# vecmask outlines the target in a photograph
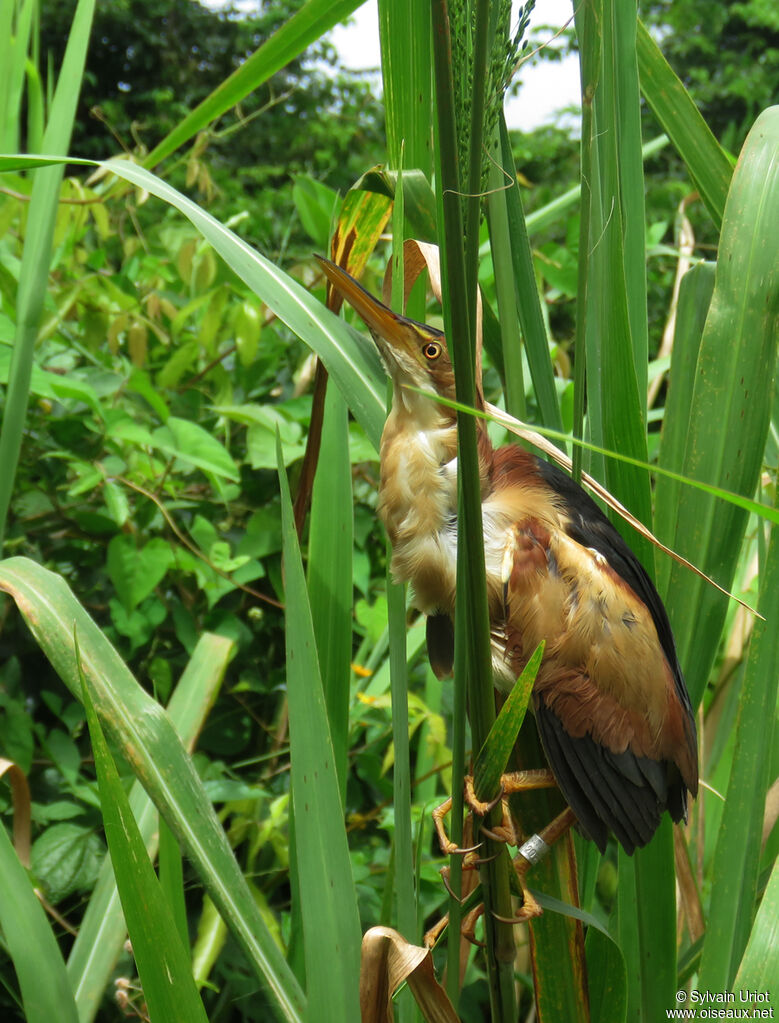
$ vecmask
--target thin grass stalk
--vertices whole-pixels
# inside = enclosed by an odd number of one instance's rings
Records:
[[[474,47],[472,62],[472,84],[470,100],[469,146],[468,155],[468,179],[465,185],[465,279],[469,313],[468,338],[471,349],[470,362],[474,364],[476,347],[476,293],[478,272],[479,234],[481,214],[484,119],[491,0],[476,0]],[[467,11],[471,3],[464,2]]]
[[[391,678],[392,729],[394,753],[393,776],[393,827],[394,892],[397,930],[411,943],[416,943],[417,915],[415,888],[415,876],[411,816],[411,777],[408,718],[408,683],[406,653],[406,609],[405,586],[392,582],[389,566],[387,572],[387,596],[390,639],[389,653]],[[414,1010],[410,996],[400,996],[397,1006],[400,1023],[412,1017]]]
[[[440,199],[445,328],[453,360],[458,400],[473,405],[475,393],[475,339],[471,331],[470,307],[475,308],[475,272],[469,282],[463,250],[463,231],[457,151],[448,9],[447,0],[433,0],[434,71],[436,84]],[[485,740],[495,716],[481,518],[481,505],[475,423],[471,416],[458,414],[459,513],[457,582],[458,608],[456,617],[455,664],[458,670],[465,657],[473,746],[478,750]],[[491,1008],[494,1020],[515,1020],[516,1014],[513,973],[514,942],[511,925],[494,920],[493,912],[510,916],[511,906],[506,857],[485,864],[481,871]],[[464,635],[462,627],[467,601],[467,628]],[[488,9],[481,11],[486,32]]]
[[[646,254],[644,185],[641,137],[640,97],[636,51],[637,8],[635,0],[620,0],[613,6],[614,36],[618,58],[616,64],[617,125],[619,136],[619,161],[620,191],[623,213],[625,276],[634,366],[636,375],[639,406],[644,423],[646,423],[648,383],[648,319],[646,289]]]
[[[388,559],[387,592],[390,645],[391,702],[394,755],[393,784],[394,828],[393,837],[397,929],[409,942],[416,943],[417,913],[411,811],[411,765],[409,744],[408,685],[406,646],[406,587],[392,582]],[[402,178],[404,148],[401,142],[398,158],[398,184],[393,212],[393,260],[392,307],[402,313],[404,290],[403,236],[404,213]],[[416,1011],[408,991],[398,1001],[398,1015],[401,1023],[412,1019]]]
[[[610,346],[605,361],[610,386],[603,394],[609,405],[605,423],[609,445],[646,460],[647,330],[643,178],[640,150],[640,118],[636,56],[636,5],[606,0],[603,5],[603,71],[601,100],[603,135],[601,139],[604,200],[612,200],[613,219],[606,228],[604,244],[614,290],[609,298],[619,317],[610,318],[612,327],[605,337]],[[639,1003],[630,1007],[640,1020],[655,1021],[672,1002],[676,986],[676,897],[673,864],[672,824],[665,816],[649,846],[634,853],[632,878],[627,877],[625,854],[620,850],[621,933],[632,942],[637,931],[637,966]],[[625,500],[646,524],[652,524],[648,475],[643,470],[625,474],[608,463],[607,471]],[[648,544],[631,535],[631,544],[651,575],[654,565],[653,551]]]
[[[582,102],[580,165],[580,213],[577,276],[576,317],[574,347],[574,400],[572,432],[574,437],[582,439],[584,435],[584,419],[586,376],[586,319],[589,280],[592,194],[591,185],[594,119],[592,105],[599,69],[599,61],[593,51],[595,40],[590,40],[594,25],[591,17],[583,10],[580,16],[577,12],[576,27],[580,43],[580,67]],[[572,455],[572,478],[580,483],[583,466],[583,449],[574,443]],[[585,38],[590,41],[584,45]]]
[[[11,0],[4,0],[0,5],[0,140],[4,152],[16,152],[20,146],[20,123],[26,59],[29,52],[35,0],[27,0],[23,3],[15,3]]]
[[[466,739],[467,697],[465,681],[465,655],[464,644],[455,642],[454,684],[452,718],[452,805],[450,815],[450,836],[459,848],[463,843],[463,815],[464,805],[463,782],[466,772],[465,743]],[[449,927],[447,943],[447,965],[446,990],[453,1005],[457,1010],[460,994],[460,934],[463,913],[460,900],[452,895],[449,899]],[[460,893],[462,889],[462,857],[451,855],[449,865],[449,880],[452,893]],[[455,606],[455,637],[467,635],[468,623],[466,602],[460,599]]]

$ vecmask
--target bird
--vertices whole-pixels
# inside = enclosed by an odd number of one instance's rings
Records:
[[[546,645],[532,693],[532,705],[541,742],[554,780],[571,810],[563,824],[541,838],[554,838],[571,822],[604,853],[611,833],[629,855],[650,841],[667,810],[674,822],[686,821],[688,796],[698,794],[697,728],[666,611],[651,578],[627,543],[589,495],[562,470],[518,445],[492,446],[483,418],[477,420],[482,517],[494,687],[507,693],[541,640]],[[455,401],[454,374],[443,331],[392,312],[336,263],[316,257],[329,283],[356,311],[367,325],[392,385],[392,401],[381,438],[378,512],[391,542],[393,578],[411,585],[413,605],[427,617],[426,635],[430,665],[441,679],[452,672],[458,531],[456,411],[439,400]],[[541,771],[529,780],[527,788],[545,785]],[[522,845],[519,851],[532,863],[534,851]]]

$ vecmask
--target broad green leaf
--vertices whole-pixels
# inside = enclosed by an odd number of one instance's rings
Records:
[[[360,949],[360,928],[337,774],[320,673],[308,595],[294,522],[289,488],[278,441],[278,467],[282,498],[282,527],[285,580],[285,613],[290,741],[291,785],[295,824],[295,844],[305,950],[306,990],[310,1004],[316,1007],[316,1018],[325,1023],[359,1018],[358,995]]]
[[[78,602],[62,578],[22,557],[0,561],[0,588],[12,596],[45,655],[76,699],[81,695],[72,631],[77,628],[82,666],[101,723],[123,754],[178,838],[260,980],[278,1018],[294,1022],[301,1019],[305,999],[255,905],[222,828],[194,768],[165,712],[136,682],[122,660]]]
[[[164,577],[174,558],[170,544],[161,538],[154,538],[140,548],[134,537],[126,534],[117,534],[108,544],[107,565],[108,574],[125,609],[129,612],[139,605],[155,588]]]
[[[56,904],[76,892],[89,891],[95,883],[105,848],[100,838],[90,826],[68,822],[50,825],[33,843],[31,855],[31,866],[49,901]]]
[[[151,440],[152,446],[166,454],[188,463],[207,472],[235,481],[240,478],[238,468],[226,449],[217,439],[197,423],[170,416],[164,425],[153,431]]]
[[[338,194],[332,189],[324,185],[308,175],[298,175],[294,182],[292,196],[303,226],[319,251],[326,251],[329,241],[331,226],[338,201]]]

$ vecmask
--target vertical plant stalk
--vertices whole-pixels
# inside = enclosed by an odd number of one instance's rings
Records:
[[[406,649],[406,587],[392,582],[388,559],[387,582],[388,616],[389,627],[392,724],[394,752],[393,788],[394,830],[393,834],[395,893],[398,931],[410,942],[416,943],[417,911],[411,811],[411,766],[409,742],[408,679]],[[404,282],[404,205],[402,181],[404,146],[401,140],[397,163],[397,186],[392,218],[393,248],[392,307],[403,314]],[[409,991],[398,996],[397,1005],[399,1023],[413,1020],[415,1010]]]
[[[586,315],[588,306],[589,258],[591,225],[592,190],[591,185],[594,123],[593,103],[599,72],[599,38],[591,11],[585,5],[576,11],[576,30],[579,41],[582,106],[580,170],[581,185],[575,334],[574,349],[574,393],[573,436],[579,439],[583,438],[586,377]],[[577,482],[581,482],[583,449],[574,443],[572,455],[572,477]]]
[[[463,222],[460,194],[448,6],[446,0],[433,0],[434,71],[436,84],[441,230],[445,329],[453,361],[458,401],[473,406],[475,395],[475,318],[470,315],[471,308],[475,311],[475,264],[469,280],[463,248]],[[458,413],[459,521],[455,663],[456,671],[465,666],[474,750],[482,747],[495,716],[481,514],[476,426],[472,417]],[[512,926],[495,920],[493,913],[511,916],[511,903],[506,856],[481,867],[489,986],[493,1020],[515,1020],[516,1014],[513,978],[514,944]],[[480,20],[488,17],[490,7],[483,1],[479,7]],[[472,146],[481,147],[481,137],[471,140]],[[485,53],[487,20],[483,22]],[[490,843],[486,843],[485,854],[491,855]],[[468,616],[465,633],[462,628],[464,617]],[[469,245],[478,241],[471,235]],[[478,226],[478,206],[474,229]]]

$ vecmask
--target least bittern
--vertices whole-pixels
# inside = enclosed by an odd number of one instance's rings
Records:
[[[628,545],[590,497],[561,470],[514,444],[493,449],[484,422],[477,419],[483,526],[495,687],[508,691],[541,639],[547,645],[531,698],[538,730],[554,778],[582,831],[603,852],[611,831],[628,854],[650,841],[666,809],[676,823],[686,818],[688,792],[695,796],[698,784],[696,726],[667,615],[652,581]],[[437,399],[455,399],[454,376],[443,333],[393,313],[333,262],[319,260],[327,278],[367,324],[393,385],[393,403],[382,434],[379,511],[392,545],[392,570],[396,580],[410,582],[416,607],[426,615],[429,660],[439,678],[450,673],[453,661],[453,623],[456,594],[457,502],[457,430],[455,413]],[[513,789],[543,786],[542,772],[524,772],[525,777],[506,777]],[[526,868],[536,855],[532,839],[520,848]],[[563,828],[554,824],[541,836],[551,841]],[[525,917],[541,911],[529,905]]]

